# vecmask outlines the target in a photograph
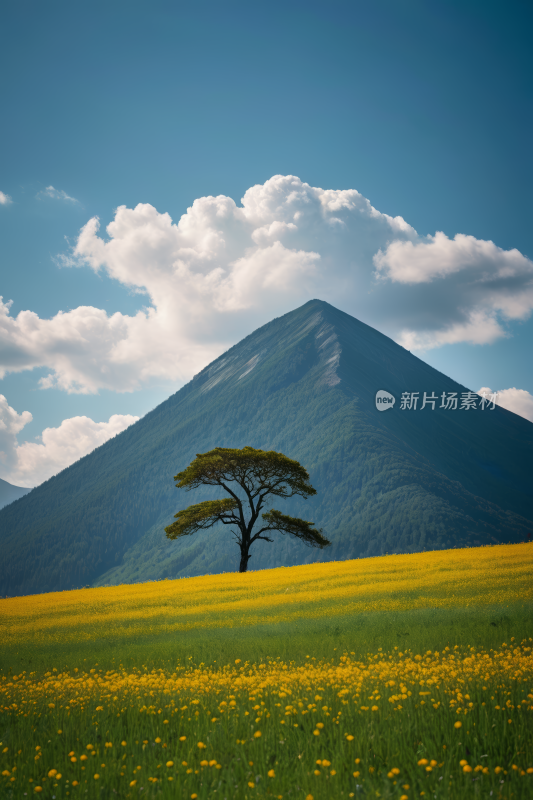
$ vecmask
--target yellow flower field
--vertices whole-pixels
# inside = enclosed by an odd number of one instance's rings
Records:
[[[199,800],[264,798],[315,800],[356,797],[407,800],[414,798],[529,798],[533,793],[533,630],[531,624],[533,546],[525,544],[398,556],[77,591],[0,600],[0,634],[4,659],[0,676],[0,797],[21,800],[37,795],[55,800],[99,800],[103,797]],[[362,617],[367,637],[378,636],[375,649],[361,650]],[[168,646],[158,663],[154,647],[162,636]],[[343,621],[351,646],[337,646]],[[488,645],[512,626],[521,633]],[[11,657],[31,666],[15,670],[4,660]],[[265,624],[281,635],[264,642]],[[291,658],[272,651],[275,642],[283,644]],[[135,643],[128,667],[123,657],[129,642]],[[426,636],[435,643],[431,649],[419,646]],[[99,664],[93,654],[99,649],[107,664]],[[172,644],[178,637],[181,646],[173,655]]]
[[[376,653],[362,663],[346,651],[336,659],[286,664],[277,659],[254,665],[235,659],[235,664],[217,668],[177,666],[172,670],[99,670],[58,672],[55,668],[40,679],[24,673],[0,681],[0,726],[16,722],[22,735],[0,742],[3,785],[22,797],[22,789],[59,797],[90,790],[90,797],[99,796],[95,781],[102,780],[118,796],[131,797],[162,782],[168,796],[214,797],[221,785],[233,797],[261,796],[257,783],[272,779],[277,792],[283,792],[297,781],[313,796],[328,798],[338,785],[347,791],[370,787],[379,798],[384,784],[390,797],[413,797],[412,784],[436,791],[441,780],[454,797],[469,797],[471,771],[489,789],[520,779],[528,782],[515,787],[515,796],[525,796],[533,787],[533,752],[531,744],[533,701],[533,638],[520,644],[504,642],[497,652],[451,649],[414,655],[409,652]]]
[[[353,616],[362,613],[390,612],[430,607],[448,609],[487,605],[499,606],[533,599],[533,546],[522,544],[400,555],[260,571],[241,574],[237,573],[64,592],[0,600],[0,635],[4,644],[98,640],[120,636],[135,638],[140,635],[285,623],[295,620]]]

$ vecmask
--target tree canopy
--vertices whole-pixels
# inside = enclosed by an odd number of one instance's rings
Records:
[[[316,494],[316,490],[310,485],[308,473],[302,465],[281,453],[246,447],[242,449],[218,448],[197,456],[186,469],[174,476],[177,488],[189,490],[206,485],[221,488],[231,497],[206,501],[188,507],[175,515],[176,521],[165,529],[168,539],[176,539],[210,528],[218,522],[231,526],[241,551],[239,572],[245,572],[250,558],[249,548],[256,540],[273,541],[267,534],[276,531],[294,536],[309,546],[322,549],[330,544],[321,530],[314,528],[312,522],[288,516],[275,509],[263,510],[270,497],[290,498],[298,495],[305,499]],[[257,523],[260,528],[254,532]]]

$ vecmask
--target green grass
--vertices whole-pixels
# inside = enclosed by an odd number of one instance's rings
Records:
[[[97,664],[103,669],[109,669],[121,663],[128,668],[143,665],[153,667],[190,659],[195,663],[214,664],[232,663],[235,658],[255,662],[268,657],[280,657],[284,660],[300,662],[308,655],[330,658],[344,649],[355,652],[356,657],[363,658],[379,649],[390,650],[396,646],[417,653],[457,645],[496,648],[513,637],[518,640],[533,633],[533,606],[529,603],[515,604],[506,607],[488,606],[464,609],[422,609],[362,614],[356,617],[339,616],[328,619],[304,619],[300,621],[263,626],[192,630],[185,633],[138,636],[133,643],[130,635],[109,640],[59,644],[55,642],[39,645],[38,649],[31,643],[3,646],[0,655],[0,674],[34,671],[38,676],[54,666],[60,670]]]
[[[5,711],[0,716],[0,751],[6,747],[0,766],[12,773],[0,779],[0,797],[19,800],[36,795],[33,786],[42,786],[41,797],[60,800],[115,798],[219,798],[307,798],[309,794],[316,800],[335,798],[449,798],[467,800],[474,797],[529,798],[533,793],[533,777],[512,769],[513,762],[522,769],[533,766],[532,711],[516,713],[510,726],[507,712],[491,711],[498,700],[516,706],[533,690],[530,673],[524,679],[495,679],[486,692],[478,679],[461,689],[469,694],[474,707],[460,732],[453,727],[454,715],[444,710],[450,696],[445,685],[432,689],[432,699],[442,702],[442,715],[413,704],[407,713],[395,714],[383,696],[378,713],[359,713],[351,703],[345,705],[333,685],[305,686],[282,701],[275,690],[264,691],[261,697],[271,718],[261,718],[262,737],[254,739],[244,710],[250,706],[247,690],[233,689],[240,711],[213,724],[209,720],[222,696],[201,700],[198,718],[187,701],[188,711],[171,715],[164,693],[150,698],[154,709],[142,712],[119,701],[97,714],[56,707],[51,711],[44,700],[36,706],[38,716],[26,717]],[[257,664],[275,658],[295,665],[309,663],[306,656],[331,663],[347,650],[355,660],[368,661],[368,654],[411,650],[412,655],[459,646],[459,650],[500,648],[503,642],[516,644],[533,633],[533,609],[530,604],[512,604],[505,608],[431,609],[337,617],[250,628],[198,630],[184,634],[97,642],[2,648],[0,674],[4,684],[24,670],[39,680],[47,670],[126,669],[147,671],[161,668],[170,674],[178,664],[231,665],[237,658]],[[279,725],[279,703],[313,702],[317,690],[332,717],[342,710],[341,726],[327,724],[319,737],[311,733],[321,711],[298,718],[298,728]],[[491,775],[464,774],[458,762],[463,757],[472,765],[490,765]],[[98,754],[89,758],[84,772],[78,757],[90,742]],[[424,757],[440,764],[429,774],[417,762]],[[53,767],[64,774],[60,781],[42,780]],[[221,768],[199,766],[203,757],[217,760]],[[395,783],[387,775],[393,766],[401,769]],[[329,768],[317,767],[317,759],[331,761]],[[79,761],[72,765],[67,754],[74,750]],[[42,747],[43,757],[35,762],[36,747]],[[197,748],[198,740],[208,744],[205,753]],[[349,744],[343,736],[343,731],[355,736]],[[483,704],[492,695],[490,714]],[[494,774],[494,766],[501,766],[507,773]],[[77,774],[80,786],[71,785]],[[175,767],[164,766],[169,759]]]

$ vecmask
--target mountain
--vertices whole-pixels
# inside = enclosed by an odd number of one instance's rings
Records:
[[[301,462],[308,470],[318,496],[306,502],[299,499],[279,503],[281,511],[313,520],[333,543],[331,547],[318,552],[279,535],[274,544],[257,542],[248,568],[252,569],[326,560],[523,540],[533,529],[533,506],[529,481],[533,440],[533,424],[503,408],[447,409],[438,407],[443,392],[463,394],[469,390],[432,368],[375,329],[317,299],[255,331],[199,373],[193,380],[127,430],[0,512],[0,594],[14,595],[64,589],[90,584],[108,584],[237,570],[238,549],[227,529],[209,531],[171,543],[163,532],[178,510],[215,495],[205,488],[189,493],[174,488],[173,475],[187,466],[196,454],[218,446],[275,449]],[[436,408],[401,409],[402,392],[425,392],[437,395]],[[391,393],[397,402],[386,411],[377,411],[375,399],[378,389]]]
[[[0,509],[25,495],[31,491],[31,489],[15,486],[1,479],[0,480]]]

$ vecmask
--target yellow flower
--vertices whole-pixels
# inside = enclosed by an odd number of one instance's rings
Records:
[[[82,754],[80,758],[81,761],[87,760],[87,755],[83,754]]]
[[[254,738],[258,738],[261,737],[262,734],[261,731],[257,731],[255,732],[254,733]]]
[[[207,760],[203,760],[200,762],[200,766],[205,767],[209,765]]]
[[[375,712],[376,711],[378,710],[378,706],[374,705],[371,710]]]
[[[267,772],[268,777],[273,778],[275,777],[275,773],[274,769],[272,769]]]
[[[180,738],[179,736],[179,741],[183,742],[184,741],[186,740],[186,736],[181,736]]]
[[[206,749],[206,745],[202,742],[198,742],[198,745],[197,745],[199,749]]]
[[[158,744],[161,743],[161,739],[160,737],[156,737],[155,742],[156,743]]]
[[[353,741],[354,739],[354,737],[352,735],[348,735],[346,738],[347,741]]]
[[[248,782],[248,786],[251,788],[254,788],[255,786],[256,785],[252,782]]]
[[[195,794],[194,792],[191,796],[191,800],[196,800],[197,796],[196,792]]]
[[[424,759],[421,759],[417,762],[419,766],[424,766],[428,764],[429,763],[427,759],[423,758]]]
[[[61,773],[58,772],[55,777],[56,777],[57,780],[61,779],[62,776]]]
[[[359,771],[355,771],[352,776],[356,778],[360,776],[360,772]]]
[[[467,764],[463,766],[463,772],[468,773],[472,771],[472,767]]]
[[[50,771],[49,769],[48,776],[50,778],[55,777],[57,774],[57,770],[55,769],[51,769]]]
[[[462,722],[458,721],[454,723],[454,727],[457,729],[461,728],[462,726]]]
[[[72,763],[76,763],[77,759],[75,756],[72,756],[71,759],[70,759]]]
[[[100,776],[98,775],[100,774],[94,774],[94,779],[97,780],[98,780]]]
[[[138,780],[132,780],[129,785],[130,787],[134,787],[136,785],[137,781]]]
[[[305,800],[314,800],[312,795],[310,794],[306,796]]]
[[[78,783],[78,781],[72,781],[72,785],[71,783],[72,786],[76,786],[80,785]]]
[[[50,709],[54,709],[55,708],[55,704],[53,703],[49,703],[48,706]]]
[[[324,728],[324,724],[320,722],[316,724],[316,726],[318,729],[322,729]]]
[[[40,793],[38,792],[42,792],[42,787],[40,786],[35,786],[34,789],[34,791]]]
[[[319,776],[321,774],[320,770],[317,769],[315,770],[314,771],[315,776]]]
[[[166,761],[166,766],[169,768],[173,766],[174,766],[174,762],[172,761],[168,761],[167,763]]]
[[[235,662],[235,664],[237,664],[241,663],[241,659],[236,659]]]
[[[126,746],[127,744],[127,742],[123,740],[121,743],[122,746]]]
[[[313,735],[318,736],[320,735],[320,731],[315,729],[313,732]]]

